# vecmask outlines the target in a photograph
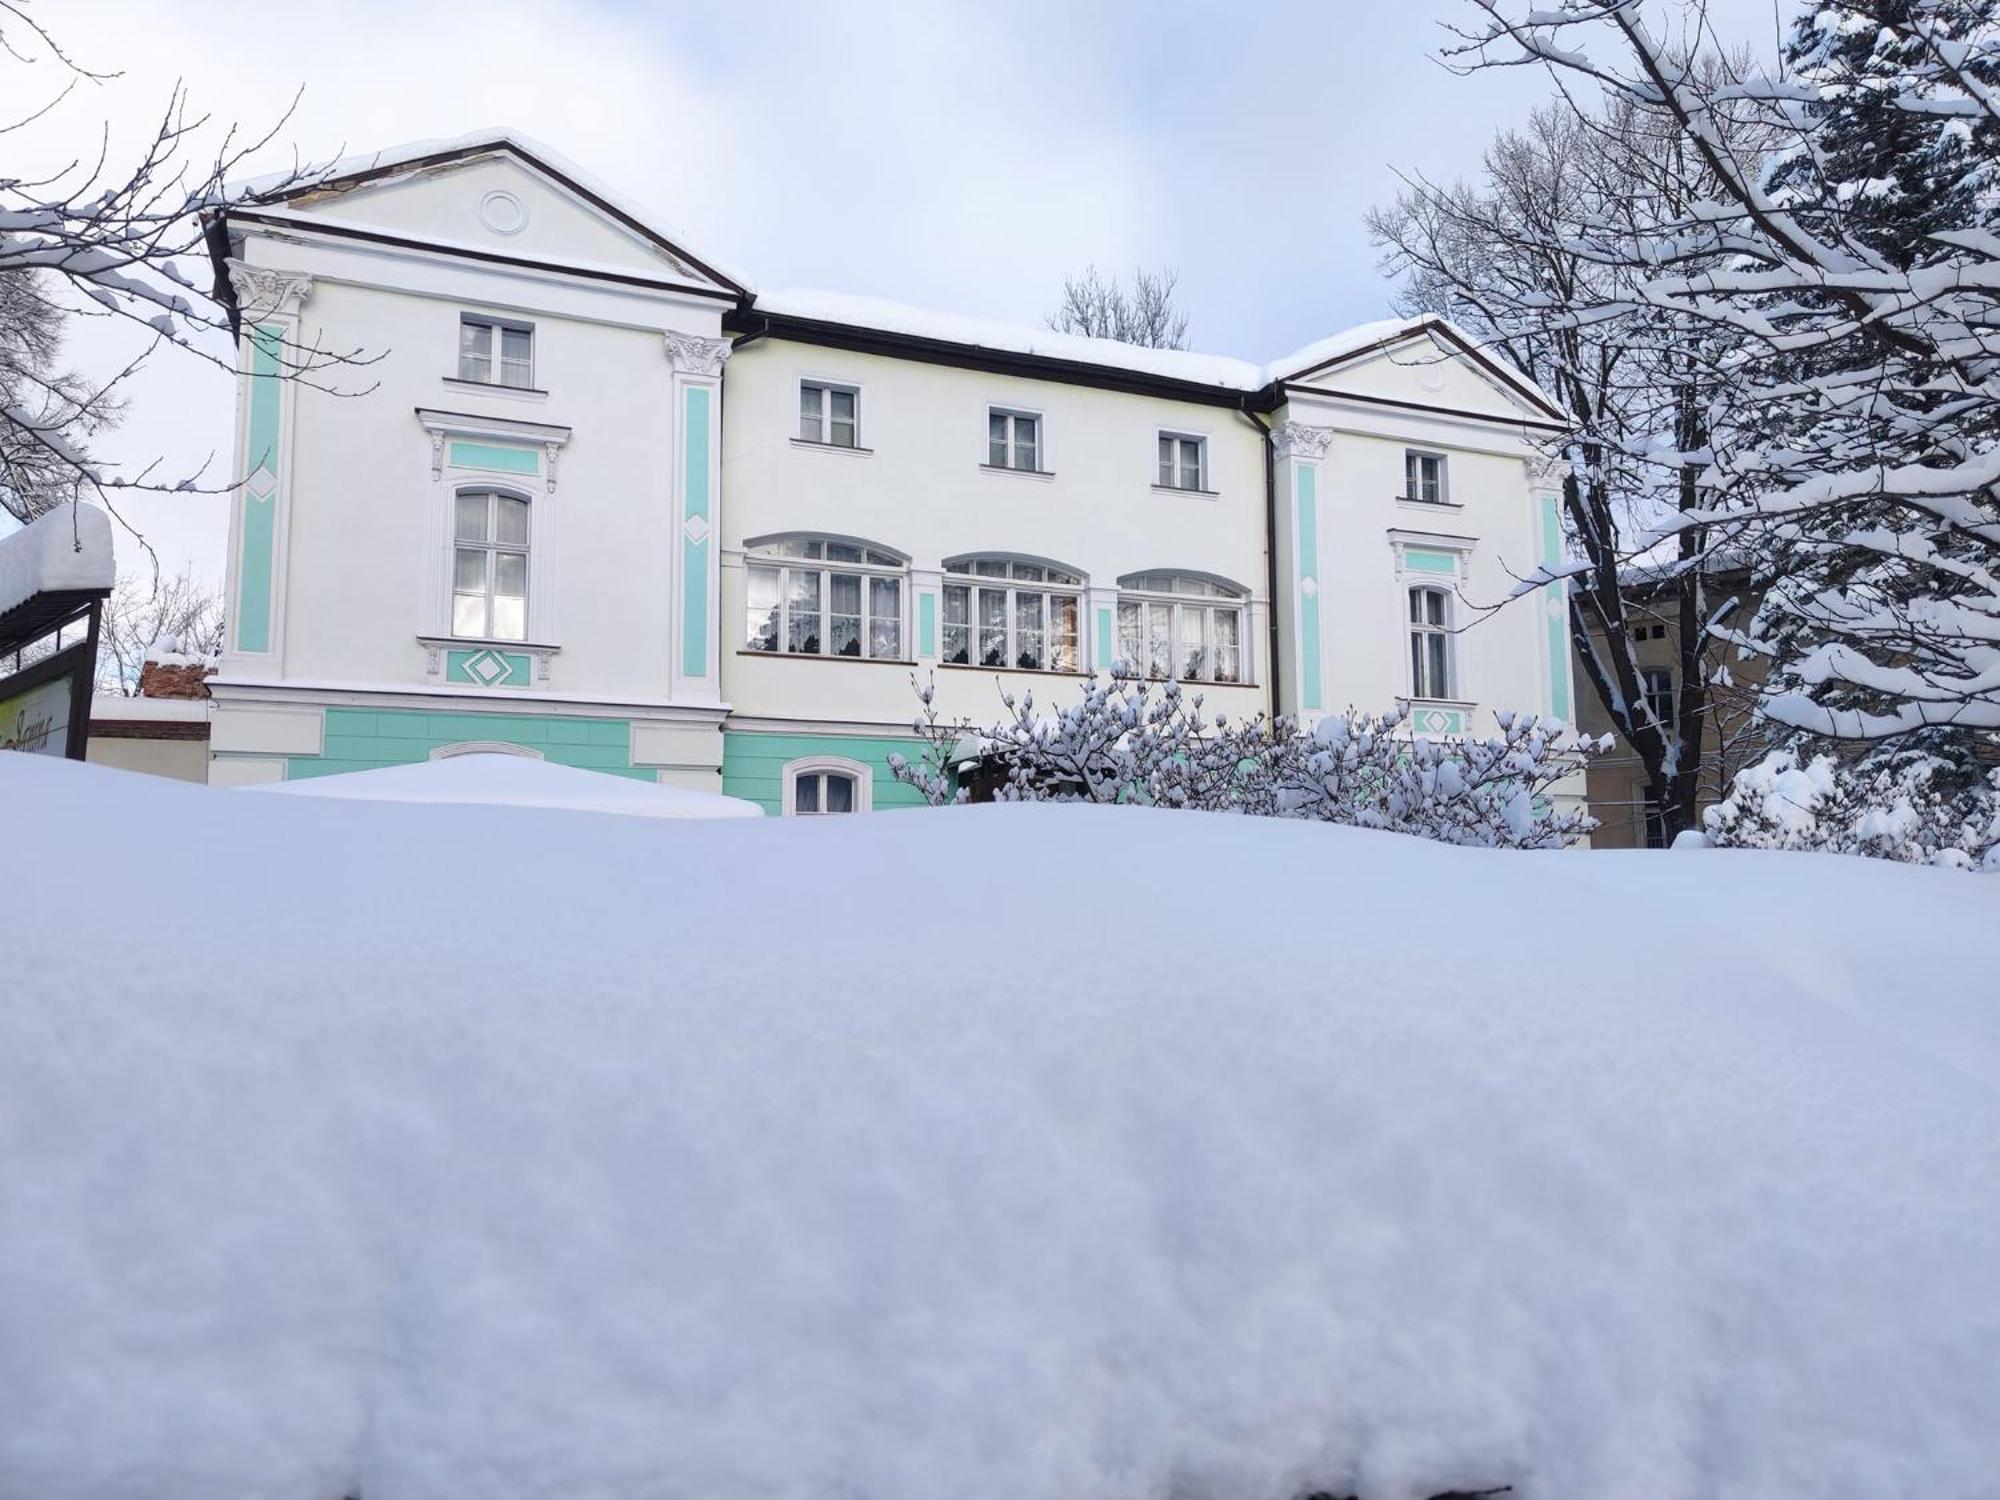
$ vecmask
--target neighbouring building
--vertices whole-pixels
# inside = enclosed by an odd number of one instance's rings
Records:
[[[212,691],[211,781],[236,784],[373,767],[488,746],[755,799],[777,813],[863,810],[914,801],[886,768],[917,711],[910,678],[933,675],[946,716],[998,717],[995,679],[1050,702],[1117,660],[1198,685],[1215,711],[1299,715],[1408,702],[1420,733],[1488,728],[1497,709],[1574,715],[1561,598],[1552,594],[1474,622],[1472,603],[1502,599],[1517,576],[1560,555],[1555,486],[1536,456],[1560,416],[1528,382],[1434,319],[1356,328],[1266,366],[938,315],[842,295],[761,291],[545,149],[505,132],[388,151],[337,167],[304,189],[268,189],[209,222],[219,290],[240,317],[243,357],[225,652]],[[355,352],[368,362],[303,381],[280,378],[297,348]]]
[[[204,659],[155,650],[142,663],[135,695],[99,692],[93,696],[86,758],[89,762],[192,782],[209,780],[209,727],[211,700],[206,683],[215,666]]]
[[[1649,795],[1649,780],[1638,755],[1612,722],[1579,663],[1574,676],[1581,685],[1578,724],[1588,736],[1612,735],[1613,748],[1592,760],[1586,774],[1588,804],[1599,824],[1590,841],[1595,849],[1660,848],[1666,845],[1665,830]],[[1696,790],[1696,817],[1725,797],[1736,774],[1771,748],[1754,710],[1765,667],[1721,642],[1710,643],[1710,662],[1722,672],[1709,686],[1702,725],[1701,762]],[[1678,715],[1680,644],[1677,591],[1664,590],[1641,570],[1627,569],[1634,579],[1623,591],[1643,691],[1658,713],[1670,722]],[[1724,610],[1721,626],[1742,626],[1754,614],[1760,599],[1746,567],[1732,560],[1710,568],[1706,586],[1712,610]]]

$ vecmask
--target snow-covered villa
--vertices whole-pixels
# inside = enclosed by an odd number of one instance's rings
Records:
[[[1533,600],[1469,625],[1468,601],[1493,601],[1559,548],[1554,485],[1538,474],[1533,439],[1559,420],[1535,389],[1436,322],[1383,322],[1324,340],[1267,366],[928,314],[857,298],[760,290],[535,143],[499,131],[376,154],[217,217],[209,228],[220,288],[241,314],[240,473],[231,526],[227,648],[213,686],[210,780],[241,784],[409,762],[480,744],[742,796],[787,813],[857,810],[914,800],[886,769],[917,708],[909,679],[933,673],[944,714],[998,717],[994,678],[1057,702],[1118,657],[1199,685],[1213,710],[1299,714],[1408,702],[1422,731],[1481,729],[1499,708],[1573,714],[1561,601]],[[308,382],[276,378],[290,345],[366,352],[375,362]]]

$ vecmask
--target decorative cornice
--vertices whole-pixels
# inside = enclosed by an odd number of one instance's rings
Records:
[[[310,294],[312,281],[309,275],[253,266],[233,257],[227,261],[229,279],[239,312],[245,320],[253,322],[264,317],[296,314]]]
[[[1323,456],[1335,433],[1334,428],[1318,427],[1289,421],[1280,424],[1273,429],[1271,437],[1279,457],[1292,457],[1315,460]]]
[[[729,339],[715,339],[669,330],[664,333],[665,349],[671,366],[676,371],[697,376],[719,377],[724,363],[734,347]]]

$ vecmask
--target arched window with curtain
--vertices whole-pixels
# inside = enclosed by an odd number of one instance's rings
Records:
[[[1118,656],[1132,672],[1156,678],[1233,684],[1245,681],[1245,590],[1225,580],[1189,573],[1154,572],[1121,577],[1118,605]]]
[[[1452,700],[1457,696],[1452,657],[1452,594],[1436,586],[1420,585],[1409,589],[1409,621],[1412,676],[1411,695],[1419,699]]]
[[[499,488],[465,487],[454,495],[453,585],[451,615],[453,636],[518,642],[527,640],[531,537],[530,501],[524,495]]]
[[[948,559],[944,565],[942,657],[943,664],[1017,670],[1081,672],[1080,629],[1084,580],[1082,573],[1056,563],[1001,554],[980,554]]]
[[[744,643],[749,651],[904,661],[908,558],[874,543],[832,536],[788,535],[754,540],[746,545],[747,606]]]

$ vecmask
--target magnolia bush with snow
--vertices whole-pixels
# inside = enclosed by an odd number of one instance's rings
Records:
[[[1737,775],[1728,798],[1704,815],[1708,838],[1716,846],[1861,854],[1903,862],[2000,872],[2000,769],[1971,784],[1962,784],[1949,763],[1921,752],[1849,766],[1824,753],[1804,759],[1796,748],[1777,751]]]
[[[917,686],[923,710],[912,728],[926,748],[918,761],[892,755],[891,771],[935,806],[970,800],[967,765],[989,780],[996,801],[1122,803],[1306,819],[1415,834],[1453,844],[1537,849],[1567,847],[1590,832],[1596,821],[1580,810],[1560,808],[1552,795],[1558,783],[1579,773],[1603,743],[1581,738],[1558,721],[1501,712],[1497,736],[1436,739],[1411,735],[1401,708],[1377,716],[1351,708],[1303,734],[1289,718],[1206,716],[1202,696],[1114,671],[1108,680],[1092,679],[1076,703],[1039,712],[1033,694],[1000,694],[1008,716],[992,726],[940,720],[931,683]]]

